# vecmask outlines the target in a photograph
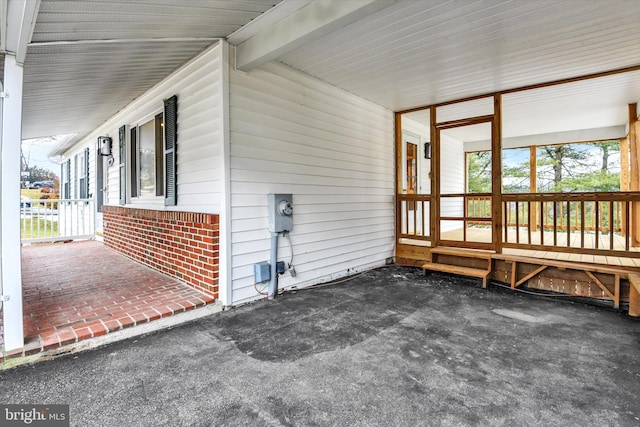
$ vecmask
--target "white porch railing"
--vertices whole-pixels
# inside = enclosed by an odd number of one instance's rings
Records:
[[[95,207],[93,199],[54,199],[50,200],[33,200],[29,202],[21,202],[20,213],[21,240],[24,243],[48,242],[73,239],[91,239],[95,237]]]

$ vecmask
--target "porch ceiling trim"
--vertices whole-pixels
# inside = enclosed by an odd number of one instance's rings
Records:
[[[29,47],[52,46],[88,44],[107,44],[130,43],[139,43],[156,42],[160,43],[177,42],[213,42],[225,39],[218,37],[187,37],[177,38],[173,38],[146,38],[124,39],[105,39],[73,40],[39,42],[33,42],[28,44]]]
[[[8,0],[5,17],[5,6],[4,1],[0,11],[3,15],[2,20],[2,27],[0,30],[3,33],[1,50],[15,55],[17,64],[23,65],[26,56],[28,44],[31,39],[34,29],[40,5],[40,0]]]
[[[4,53],[6,50],[6,40],[7,18],[7,0],[0,0],[0,52]]]

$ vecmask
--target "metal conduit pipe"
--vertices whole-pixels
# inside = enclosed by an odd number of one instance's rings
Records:
[[[0,153],[2,153],[3,139],[2,133],[3,123],[3,115],[4,99],[0,97]],[[0,279],[0,310],[3,308],[4,296],[4,288],[3,281]],[[3,264],[0,260],[0,277],[2,277],[2,272]],[[4,92],[3,85],[0,81],[0,92]],[[2,237],[2,228],[0,228],[0,242]],[[2,178],[0,175],[0,188],[2,185]],[[0,198],[0,211],[1,213],[2,201]],[[0,154],[0,161],[2,159],[2,155]],[[0,243],[0,253],[2,244]],[[1,214],[0,217],[1,220]]]
[[[277,268],[277,259],[278,241],[278,237],[279,233],[275,232],[271,232],[270,273],[270,279],[268,291],[268,299],[273,299],[277,293],[278,289]]]

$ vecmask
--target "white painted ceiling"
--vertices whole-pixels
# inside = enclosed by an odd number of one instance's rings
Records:
[[[640,0],[582,0],[528,0],[404,0],[282,56],[282,62],[357,94],[395,111],[545,82],[640,64]]]
[[[533,135],[546,135],[563,133],[555,138],[540,138],[540,144],[556,142],[573,142],[596,139],[613,139],[623,137],[626,133],[625,127],[628,120],[628,104],[637,102],[640,98],[640,70],[631,72],[609,75],[592,79],[504,94],[502,100],[502,135],[504,139]],[[437,122],[492,114],[492,97],[439,107],[436,114]],[[445,133],[463,142],[481,141],[486,139],[486,132],[473,132],[476,127],[451,128]],[[430,122],[429,110],[422,110],[404,114],[405,117],[427,126]],[[524,147],[536,140],[521,140]]]
[[[390,6],[280,56],[279,61],[394,111],[582,75],[640,65],[640,0],[534,0],[398,0]],[[263,23],[279,9],[304,7],[308,0],[285,0],[273,9],[278,0],[125,0],[109,1],[87,0],[42,0],[25,66],[24,138],[48,135],[88,132],[165,76],[221,37],[227,37],[259,16]],[[637,72],[626,77],[590,80],[571,85],[505,96],[505,135],[519,135],[534,132],[558,132],[567,127],[616,126],[626,123],[626,104],[640,100],[640,83]]]
[[[247,24],[277,4],[280,0],[42,0],[24,66],[23,139],[73,133],[80,135],[87,133],[203,50]]]
[[[527,0],[500,1],[494,0],[404,0],[280,57],[280,61],[393,110],[398,111],[547,82],[640,65],[640,0],[593,1]],[[628,119],[627,104],[640,101],[640,71],[507,95],[503,99],[503,137],[510,137],[625,125]],[[482,136],[460,129],[459,136],[464,139],[473,140]]]

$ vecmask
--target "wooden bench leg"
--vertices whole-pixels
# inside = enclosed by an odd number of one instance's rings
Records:
[[[483,288],[487,288],[488,281],[489,275],[491,275],[493,272],[493,260],[492,258],[488,258],[488,263],[487,267],[488,273],[483,279]]]
[[[635,317],[640,317],[640,275],[634,274],[629,274],[628,279],[630,284],[629,289],[630,292],[629,297],[629,315]]]

